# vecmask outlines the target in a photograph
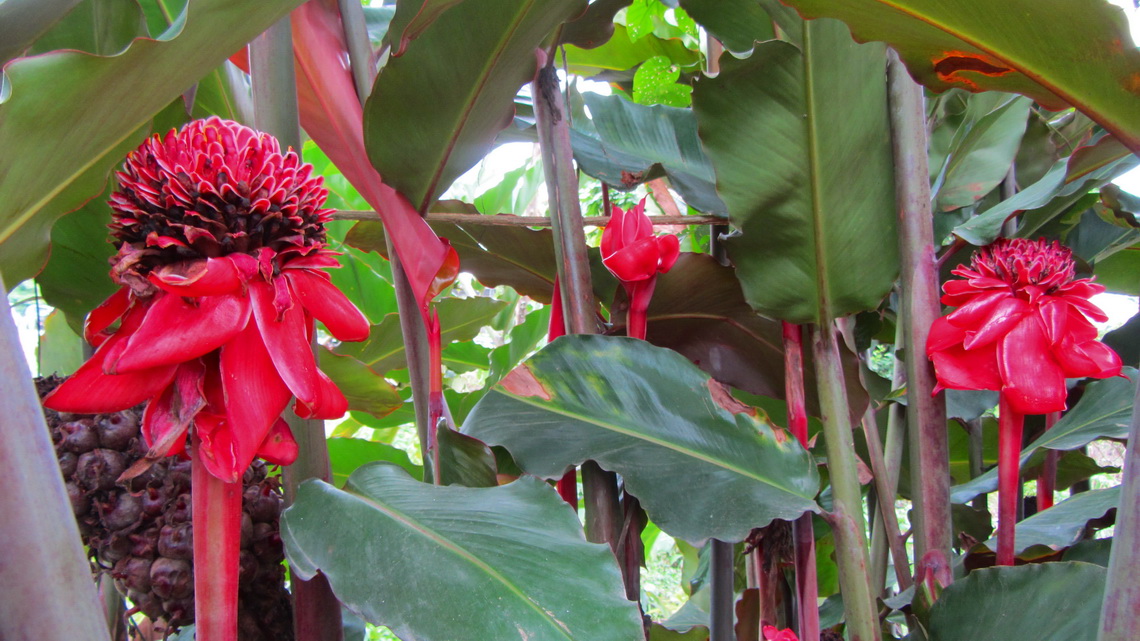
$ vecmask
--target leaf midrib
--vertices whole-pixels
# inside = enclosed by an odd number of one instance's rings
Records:
[[[573,641],[574,637],[564,628],[564,624],[550,616],[544,608],[527,596],[524,591],[490,565],[466,549],[442,534],[407,515],[368,496],[350,490],[346,487],[344,494],[373,508],[387,516],[393,521],[458,556],[497,581],[535,612],[564,638]]]
[[[691,458],[755,481],[798,498],[811,500],[807,497],[804,497],[764,476],[752,472],[706,454],[683,448],[676,444],[666,440],[654,437],[646,433],[623,428],[615,423],[608,423],[567,410],[537,402],[531,397],[516,396],[498,388],[491,392],[501,394],[507,398],[550,413],[569,418],[638,440],[667,449]]]

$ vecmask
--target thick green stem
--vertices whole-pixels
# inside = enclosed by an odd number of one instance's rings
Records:
[[[942,394],[933,396],[936,380],[932,365],[925,355],[929,329],[940,313],[927,154],[927,136],[923,103],[923,89],[913,81],[893,51],[888,66],[891,132],[896,171],[896,196],[898,211],[901,266],[900,287],[904,328],[908,353],[906,361],[907,384],[907,410],[910,445],[915,530],[916,580],[929,569],[944,586],[953,580],[950,572],[951,542],[949,453],[944,398]]]
[[[4,418],[0,436],[0,467],[5,473],[4,487],[0,494],[0,538],[4,547],[0,557],[0,639],[65,639],[69,641],[108,641],[108,633],[94,583],[52,443],[5,294],[0,308],[0,414]],[[0,293],[8,292],[0,281]]]
[[[1115,535],[1109,562],[1108,574],[1101,614],[1098,641],[1134,641],[1140,638],[1140,573],[1136,572],[1140,564],[1140,386],[1135,395],[1127,448],[1123,464],[1123,474],[1120,503],[1116,514]]]
[[[908,589],[913,584],[906,550],[901,536],[894,503],[894,486],[891,482],[882,447],[874,410],[868,407],[862,422],[877,495],[878,517],[882,519],[887,544],[893,560],[896,576],[900,590]]]
[[[888,408],[887,429],[883,455],[887,481],[887,489],[892,497],[896,496],[902,458],[906,440],[905,425],[905,408],[897,403],[891,403]],[[880,588],[885,587],[886,569],[886,560],[889,548],[881,511],[876,517],[872,535],[872,574],[873,586]],[[905,367],[899,359],[893,358],[892,390],[904,389],[906,383]],[[905,350],[905,338],[901,319],[896,328],[895,353]]]
[[[1019,470],[1023,431],[1023,415],[1015,411],[1002,394],[999,406],[999,451],[998,465],[999,479],[998,500],[999,498],[997,564],[1006,566],[1015,564],[1015,534],[1021,486]]]
[[[1054,502],[1054,494],[1056,483],[1057,467],[1060,451],[1049,449],[1046,453],[1042,469],[1038,476],[1037,483],[1037,511],[1041,512],[1053,506]],[[1046,415],[1046,430],[1051,429],[1061,417],[1061,412],[1052,412]]]
[[[286,147],[301,150],[301,137],[290,17],[286,17],[250,43],[250,65],[255,124],[258,129],[274,135]],[[338,641],[344,637],[340,606],[323,574],[319,574],[307,582],[294,577],[292,588],[294,631],[296,638],[308,641]],[[286,417],[298,446],[298,456],[294,463],[283,470],[286,505],[291,504],[301,483],[311,477],[331,482],[331,472],[323,421],[301,419],[289,410]]]
[[[200,440],[195,433],[193,438],[192,459],[192,495],[195,619],[195,637],[197,641],[236,641],[238,632],[237,607],[242,505],[242,481],[226,482],[211,475],[201,458]]]
[[[827,517],[834,533],[840,588],[843,595],[847,629],[850,641],[879,641],[881,637],[874,597],[871,590],[861,489],[857,474],[853,435],[835,328],[831,322],[816,325],[812,342],[822,421],[827,445],[828,467],[834,505]]]

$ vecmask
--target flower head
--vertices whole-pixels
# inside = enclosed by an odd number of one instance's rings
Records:
[[[297,398],[295,409],[301,417],[332,418],[345,413],[346,399],[327,376],[317,368],[310,346],[316,318],[339,340],[363,340],[369,333],[368,321],[331,283],[323,269],[338,266],[333,253],[326,249],[324,225],[331,212],[322,208],[327,192],[293,150],[281,152],[276,139],[233,122],[211,118],[150,139],[129,156],[118,178],[121,187],[112,195],[112,235],[121,243],[110,276],[123,287],[88,315],[84,334],[98,351],[44,402],[59,411],[88,412],[119,411],[149,399],[142,430],[154,457],[181,451],[191,425],[202,440],[202,456],[212,475],[235,482],[257,455],[276,463],[292,462],[297,446],[280,415],[292,396]]]
[[[652,223],[644,212],[645,198],[638,205],[625,212],[614,205],[611,219],[602,232],[601,251],[603,263],[623,284],[646,280],[668,271],[679,257],[679,242],[676,236],[671,234],[654,236]]]
[[[775,626],[765,625],[762,630],[765,641],[799,641],[795,633],[790,629],[779,630]]]
[[[1097,340],[1097,330],[1089,320],[1104,321],[1108,317],[1088,299],[1105,289],[1088,279],[1075,279],[1071,251],[1054,241],[1020,239],[1002,239],[976,252],[969,267],[962,265],[952,272],[965,280],[952,280],[945,283],[942,303],[959,308],[934,322],[927,343],[927,353],[934,363],[940,389],[999,390],[1014,410],[1022,414],[1041,414],[1065,409],[1066,390],[1065,377],[1104,378],[1121,374],[1121,360],[1115,352]]]

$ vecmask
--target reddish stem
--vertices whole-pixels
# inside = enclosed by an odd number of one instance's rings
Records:
[[[1024,416],[1013,409],[1003,393],[1000,400],[999,411],[999,455],[998,459],[999,481],[998,540],[997,565],[1012,566],[1015,560],[1015,533],[1020,480],[1019,473]]]
[[[242,511],[242,487],[240,481],[229,483],[215,477],[209,473],[201,459],[200,440],[195,433],[193,439],[192,462],[192,505],[196,640],[201,641],[237,641],[237,608],[241,519]]]
[[[655,288],[656,275],[645,280],[622,283],[626,288],[629,299],[629,308],[627,314],[627,325],[626,332],[628,337],[645,340],[647,329],[647,311],[649,303]]]
[[[793,522],[794,557],[796,583],[795,587],[798,606],[798,633],[801,641],[818,641],[820,634],[818,604],[818,587],[815,557],[815,541],[811,513],[806,513]],[[785,388],[789,429],[805,450],[808,446],[808,424],[804,386],[802,329],[799,325],[784,321],[782,325],[784,342]]]
[[[575,468],[570,468],[557,483],[557,490],[561,498],[574,509],[578,510],[577,472]]]
[[[1059,451],[1050,449],[1046,451],[1043,467],[1038,476],[1037,483],[1037,511],[1040,512],[1053,507]],[[1046,415],[1046,431],[1052,428],[1061,417],[1061,412],[1051,412]]]
[[[432,469],[434,484],[440,484],[440,456],[438,438],[439,425],[444,415],[444,406],[442,386],[443,382],[442,375],[441,332],[438,311],[433,308],[427,315],[427,331],[429,347],[429,422],[427,428],[427,441]]]

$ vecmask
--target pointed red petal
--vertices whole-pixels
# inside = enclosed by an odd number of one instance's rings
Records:
[[[1002,393],[1016,412],[1024,414],[1044,414],[1065,409],[1067,392],[1065,384],[1065,377],[1060,366],[1052,355],[1049,343],[1039,318],[1032,314],[1026,316],[997,343],[997,357],[999,370],[1003,384]]]
[[[269,463],[279,465],[290,465],[296,460],[298,453],[298,446],[287,422],[280,417],[273,426],[258,450],[258,455]]]
[[[235,450],[232,431],[225,417],[208,412],[200,412],[195,420],[195,433],[200,440],[195,453],[210,474],[226,482],[235,482],[242,477],[249,463],[242,465]]]
[[[134,334],[124,353],[115,364],[116,372],[125,373],[162,365],[182,363],[197,358],[218,348],[233,338],[249,322],[250,306],[247,296],[236,294],[201,297],[196,305],[188,304],[181,296],[166,294],[158,298],[150,307],[140,327]]]
[[[172,365],[123,374],[111,375],[102,373],[106,354],[127,338],[116,335],[110,339],[68,379],[44,399],[44,406],[57,411],[79,413],[98,413],[119,411],[130,408],[158,394],[169,385],[174,377],[176,367]]]
[[[1097,378],[1104,378],[1120,375],[1122,363],[1121,359],[1115,351],[1096,340],[1084,341],[1086,342],[1065,341],[1053,352],[1060,364],[1065,376],[1070,378],[1091,376]]]
[[[620,281],[629,281],[642,280],[656,274],[657,270],[659,255],[656,241],[650,237],[624,247],[609,256],[603,256],[603,263]]]
[[[83,331],[85,340],[93,346],[98,347],[109,337],[102,332],[125,313],[130,303],[129,288],[124,287],[117,291],[89,313],[85,321]]]
[[[995,345],[991,345],[973,350],[965,350],[959,344],[931,353],[930,357],[934,364],[939,385],[943,388],[967,390],[1001,390],[1002,381],[998,370]]]
[[[976,349],[992,343],[1002,337],[1015,326],[1027,315],[1035,316],[1029,313],[1033,310],[1029,304],[1022,300],[1010,297],[1002,299],[991,309],[988,317],[981,319],[976,327],[980,325],[980,329],[973,331],[967,326],[967,337],[962,344],[967,349]]]
[[[311,418],[325,420],[337,419],[343,416],[348,410],[347,401],[343,394],[339,389],[323,371],[317,370],[320,383],[319,390],[319,395],[315,403],[304,403],[299,399],[294,405],[294,412],[302,418]]]
[[[369,337],[370,325],[366,317],[330,282],[313,272],[306,270],[288,270],[283,273],[288,280],[294,295],[311,315],[324,324],[333,336],[342,341],[363,341]]]
[[[145,441],[149,447],[148,457],[159,457],[182,453],[185,449],[185,441],[183,437],[195,415],[205,407],[206,403],[203,392],[203,381],[205,369],[200,360],[195,359],[179,366],[175,375],[174,382],[149,403],[143,417],[142,432]]]
[[[993,309],[999,302],[1013,296],[1009,291],[991,290],[974,290],[968,300],[959,305],[957,309],[946,316],[952,324],[968,329],[975,327],[983,323],[991,314]]]
[[[291,395],[289,390],[282,381],[262,340],[262,335],[256,323],[252,321],[233,340],[222,347],[220,354],[221,383],[225,393],[225,406],[228,440],[233,456],[232,464],[237,466],[239,476],[252,461],[265,438],[287,404]]]
[[[242,288],[243,280],[234,262],[228,257],[220,257],[185,261],[157,268],[148,275],[150,282],[166,292],[180,296],[190,297],[211,296],[237,292]]]
[[[965,338],[965,330],[955,326],[948,321],[946,317],[940,317],[932,324],[927,340],[927,354],[931,355],[936,352],[948,349],[956,345],[959,347]]]
[[[308,403],[314,402],[319,392],[319,382],[315,360],[307,335],[305,315],[301,306],[294,305],[285,311],[280,321],[276,320],[277,310],[274,304],[275,290],[270,284],[256,279],[250,287],[254,316],[258,330],[280,378],[298,399]]]
[[[680,251],[679,244],[679,239],[674,234],[667,234],[662,236],[657,237],[656,241],[659,253],[659,263],[657,269],[658,272],[665,273],[669,271],[675,263],[679,256]]]

